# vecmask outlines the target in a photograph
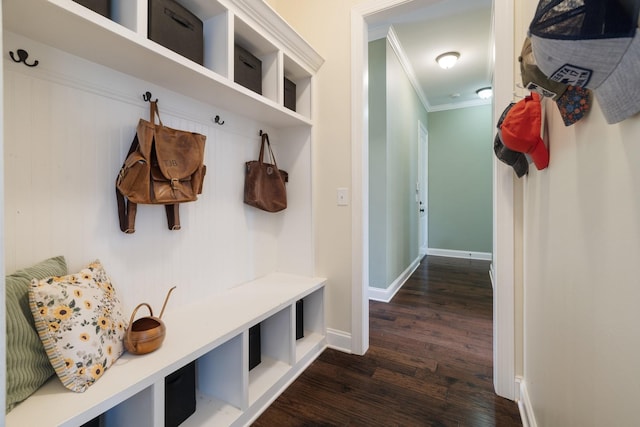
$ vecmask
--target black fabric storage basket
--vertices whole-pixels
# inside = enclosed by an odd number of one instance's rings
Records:
[[[258,323],[249,329],[249,370],[251,370],[261,363],[261,335],[260,324]]]
[[[173,0],[149,0],[148,5],[148,38],[166,47],[199,64],[203,64],[204,49],[203,26],[202,22],[198,17],[182,6]]]
[[[196,383],[195,360],[169,375],[165,379],[165,427],[177,427],[196,411]]]
[[[295,316],[296,322],[296,340],[300,339],[304,337],[304,318],[303,303],[303,299],[296,301],[295,311],[296,317]]]
[[[296,112],[296,85],[290,80],[284,77],[284,106]]]
[[[111,18],[111,0],[73,0],[73,1],[82,5],[108,18]]]
[[[100,427],[100,416],[97,417],[81,425],[80,427]]]
[[[234,81],[239,84],[257,93],[262,94],[262,61],[242,47],[236,44],[234,51]]]

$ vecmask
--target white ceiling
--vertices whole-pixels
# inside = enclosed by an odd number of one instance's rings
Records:
[[[368,20],[370,41],[387,36],[394,47],[427,109],[433,111],[485,104],[489,102],[480,100],[475,93],[477,89],[491,85],[493,61],[492,24],[491,14],[492,0],[414,0],[402,6],[391,9]],[[439,55],[448,51],[456,51],[460,53],[460,58],[456,66],[448,70],[441,69],[434,59]]]

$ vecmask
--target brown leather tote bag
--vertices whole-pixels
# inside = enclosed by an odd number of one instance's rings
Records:
[[[135,230],[135,220],[137,204],[165,204],[169,230],[180,230],[179,204],[197,200],[197,195],[201,194],[206,167],[203,163],[206,137],[197,133],[173,129],[162,125],[159,115],[156,101],[150,101],[150,122],[140,118],[132,145],[116,180],[116,191],[121,231],[132,234]],[[159,124],[154,123],[157,114]]]
[[[245,169],[244,203],[268,212],[278,212],[287,208],[287,199],[285,183],[288,182],[288,172],[278,169],[275,157],[272,151],[267,133],[262,133],[262,139],[260,152],[258,160],[246,162]],[[265,144],[272,163],[264,163],[265,149]]]

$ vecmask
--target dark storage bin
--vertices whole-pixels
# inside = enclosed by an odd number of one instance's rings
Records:
[[[87,422],[81,426],[79,427],[100,427],[100,416],[97,417]]]
[[[111,0],[73,0],[73,1],[82,5],[108,18],[111,18]]]
[[[203,26],[202,21],[192,13],[174,0],[149,0],[148,5],[148,38],[166,47],[199,64],[203,64],[204,49]]]
[[[169,375],[165,379],[165,427],[174,427],[179,425],[195,412],[196,408],[196,383],[195,360],[187,365]]]
[[[254,56],[244,48],[236,44],[234,51],[234,81],[239,84],[257,93],[262,94],[262,65],[261,60]]]
[[[284,106],[296,112],[296,85],[290,80],[284,77]]]
[[[251,370],[261,363],[261,339],[260,324],[258,323],[249,329],[249,370]]]
[[[296,302],[296,308],[295,306],[296,314],[296,340],[300,339],[304,337],[304,319],[303,304],[303,300],[301,299]]]

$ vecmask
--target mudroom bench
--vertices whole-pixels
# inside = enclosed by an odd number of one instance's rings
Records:
[[[126,353],[93,385],[85,393],[75,393],[66,389],[55,375],[34,394],[6,415],[7,427],[38,426],[77,427],[93,420],[102,427],[123,426],[157,427],[164,425],[165,411],[173,410],[171,401],[165,403],[165,378],[195,361],[195,412],[184,421],[183,426],[213,426],[248,425],[326,348],[324,313],[324,279],[274,273],[202,299],[196,304],[180,307],[165,313],[163,319],[167,329],[165,340],[159,349],[149,354],[137,356]],[[258,341],[259,363],[249,370],[249,352],[256,352],[256,340],[250,340],[250,328],[260,324]]]

